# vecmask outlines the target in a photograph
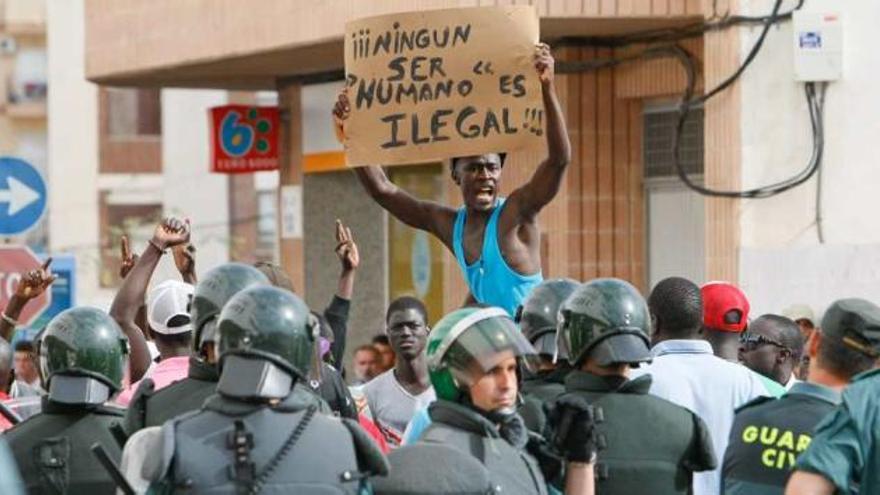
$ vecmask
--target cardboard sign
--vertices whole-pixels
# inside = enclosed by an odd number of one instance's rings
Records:
[[[346,81],[351,112],[345,128],[348,166],[411,164],[458,156],[507,151],[543,145],[543,106],[539,78],[533,64],[536,44],[539,38],[539,23],[535,8],[528,6],[450,9],[396,14],[357,20],[346,24],[345,49]]]
[[[280,120],[278,107],[261,107],[241,105],[228,105],[210,109],[211,129],[211,172],[231,174],[270,170],[277,170],[279,166],[279,153],[278,149]]]

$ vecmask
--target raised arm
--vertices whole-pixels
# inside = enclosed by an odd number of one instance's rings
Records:
[[[510,199],[516,205],[520,218],[532,219],[555,197],[559,190],[567,167],[571,159],[571,147],[567,129],[554,86],[555,62],[548,45],[542,43],[538,45],[535,60],[535,67],[540,77],[543,101],[546,114],[545,126],[548,156],[538,167],[529,181],[511,194]]]
[[[150,365],[150,355],[143,332],[136,322],[137,311],[144,303],[147,289],[156,266],[167,248],[187,242],[189,238],[189,224],[170,217],[157,226],[153,236],[148,245],[125,278],[111,305],[109,314],[121,327],[129,342],[131,353],[129,368],[130,383],[134,383],[143,377]]]
[[[350,304],[353,294],[355,275],[360,264],[360,260],[358,248],[353,238],[350,228],[343,225],[341,221],[336,219],[336,238],[337,244],[335,252],[341,264],[341,270],[336,293],[324,312],[324,316],[327,320],[333,332],[334,339],[330,350],[333,357],[333,364],[341,368],[343,356],[345,351]]]
[[[11,341],[20,315],[25,306],[33,299],[40,296],[56,279],[49,269],[52,259],[50,258],[38,269],[32,270],[25,274],[19,282],[7,306],[0,316],[0,336],[8,342]]]
[[[420,200],[400,188],[391,182],[381,168],[377,166],[367,166],[354,169],[356,175],[366,191],[380,206],[396,218],[409,226],[436,234],[446,245],[451,246],[452,224],[456,212],[450,208],[431,201]],[[344,124],[351,110],[346,90],[342,90],[333,110],[335,128],[337,136],[340,140],[344,140]]]

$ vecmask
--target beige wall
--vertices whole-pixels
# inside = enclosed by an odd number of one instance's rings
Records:
[[[138,85],[150,80],[151,84],[176,86],[273,88],[276,77],[307,74],[342,67],[342,39],[345,22],[352,19],[395,12],[458,7],[533,4],[542,18],[542,34],[547,40],[564,36],[591,36],[660,27],[690,22],[702,12],[701,0],[546,0],[532,1],[474,0],[420,0],[392,1],[334,0],[310,1],[264,0],[257,2],[243,2],[236,0],[155,0],[148,2],[133,0],[87,0],[87,74],[90,79],[105,84]]]

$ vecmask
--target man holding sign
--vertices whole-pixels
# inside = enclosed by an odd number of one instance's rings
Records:
[[[540,81],[543,109],[537,109],[538,120],[543,112],[546,117],[545,127],[532,128],[526,123],[508,126],[506,108],[497,111],[501,125],[490,126],[492,109],[487,109],[483,135],[489,127],[505,129],[525,140],[546,133],[548,156],[538,167],[530,180],[505,198],[499,196],[505,152],[473,154],[473,140],[461,145],[452,143],[444,151],[446,157],[451,157],[451,177],[461,189],[464,205],[457,210],[448,206],[418,199],[390,182],[379,166],[356,167],[355,172],[369,194],[385,209],[406,225],[433,233],[454,253],[470,289],[469,301],[501,307],[512,315],[530,290],[542,281],[540,261],[540,236],[537,215],[557,194],[570,158],[570,144],[566,127],[554,86],[554,59],[547,44],[536,44],[532,63]],[[352,150],[366,147],[353,142],[370,134],[366,131],[357,135],[349,130],[362,107],[363,91],[362,77],[353,76],[349,70],[348,88],[341,93],[333,111],[338,135],[344,138],[350,163]],[[494,74],[494,87],[503,87],[508,76]],[[432,158],[436,148],[425,147],[426,158]],[[528,91],[530,77],[523,77],[523,92]],[[418,121],[414,120],[411,136],[417,133]],[[475,32],[479,26],[475,21],[467,26]],[[466,107],[453,121],[461,122]],[[431,116],[433,122],[440,110]],[[447,60],[451,66],[455,60]]]

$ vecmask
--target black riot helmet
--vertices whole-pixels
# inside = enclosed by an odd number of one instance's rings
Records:
[[[546,280],[533,289],[517,309],[516,320],[522,332],[535,348],[539,355],[557,356],[556,333],[559,307],[579,285],[576,280],[565,278],[557,278]],[[568,355],[558,355],[559,358],[567,360]]]
[[[190,311],[194,334],[192,339],[194,355],[200,356],[204,345],[216,341],[216,320],[225,304],[236,294],[243,290],[256,285],[268,285],[269,281],[264,274],[254,267],[245,264],[233,262],[218,266],[206,273],[196,286],[194,290]]]
[[[255,286],[240,292],[231,298],[224,307],[217,324],[218,334],[217,346],[221,375],[217,390],[227,395],[242,398],[283,398],[287,396],[295,381],[306,379],[312,359],[312,354],[319,330],[317,322],[301,299],[289,291],[269,286]]]
[[[650,360],[649,341],[650,317],[646,302],[637,289],[626,281],[613,278],[600,278],[580,285],[561,306],[557,345],[568,352],[570,364],[579,367],[588,356],[592,358],[601,366],[625,363],[636,364]]]
[[[43,381],[49,392],[50,399],[59,402],[74,404],[97,404],[105,402],[115,392],[121,389],[126,360],[129,352],[128,342],[118,325],[108,314],[96,308],[78,307],[63,311],[52,319],[40,337],[39,350],[39,367]]]

